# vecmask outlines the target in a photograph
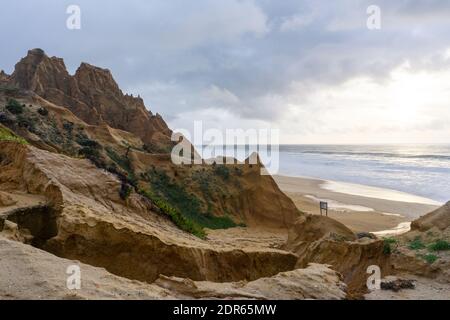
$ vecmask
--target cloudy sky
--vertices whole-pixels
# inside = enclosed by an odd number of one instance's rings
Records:
[[[70,72],[74,72],[82,61],[110,69],[123,90],[143,97],[148,108],[163,115],[172,128],[192,128],[194,120],[203,120],[205,127],[224,128],[280,128],[281,143],[344,143],[429,142],[450,143],[450,2],[446,0],[343,0],[337,1],[321,0],[170,0],[84,1],[16,0],[3,3],[0,12],[0,67],[10,74],[15,63],[31,48],[40,47],[50,55],[63,57]],[[66,29],[66,9],[71,3],[81,7],[81,30]],[[381,30],[367,29],[367,9],[373,3],[381,8]]]

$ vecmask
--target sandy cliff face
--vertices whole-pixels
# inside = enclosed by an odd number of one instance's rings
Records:
[[[0,279],[0,299],[135,299],[139,300],[160,299],[273,299],[345,299],[345,286],[340,279],[338,274],[330,269],[320,265],[312,265],[307,268],[279,274],[273,277],[259,279],[255,281],[246,282],[216,283],[204,281],[198,282],[181,278],[160,276],[156,282],[152,283],[141,282],[120,277],[111,274],[104,269],[95,267],[76,261],[60,258],[46,252],[18,242],[6,240],[0,234],[0,270],[3,275]],[[74,264],[80,267],[82,278],[80,290],[68,290],[66,284],[67,278],[66,269]]]
[[[79,298],[88,297],[122,298],[125,288],[131,288],[131,297],[138,298],[133,290],[144,291],[142,298],[187,297],[204,298],[220,297],[261,299],[272,298],[290,299],[313,298],[341,299],[345,297],[345,287],[337,273],[323,266],[315,266],[302,270],[294,270],[298,258],[293,254],[282,250],[259,247],[242,247],[232,242],[216,244],[207,240],[201,240],[180,230],[166,218],[152,211],[152,203],[134,193],[125,201],[119,197],[120,182],[113,175],[98,169],[85,159],[76,159],[13,142],[0,142],[0,187],[3,197],[20,199],[42,195],[48,203],[37,210],[36,206],[23,206],[18,210],[10,210],[10,205],[0,208],[0,218],[3,222],[0,232],[0,237],[7,237],[30,244],[61,257],[78,260],[89,265],[105,268],[116,275],[155,284],[145,285],[108,275],[97,280],[109,288],[121,288],[115,295],[108,291],[99,294],[90,284]],[[28,282],[34,277],[28,274],[26,264],[16,270],[10,267],[19,260],[13,258],[13,252],[25,252],[35,260],[34,269],[46,274],[58,267],[62,269],[68,262],[62,259],[0,239],[1,251],[10,258],[0,260],[0,270],[6,269],[12,275],[8,279],[15,289],[10,292],[0,289],[0,293],[15,297],[29,298],[24,289],[29,286],[30,292],[38,293],[44,298],[64,297],[64,282],[57,283],[58,276],[50,276],[45,287],[34,286]],[[102,272],[84,264],[82,269],[89,273],[88,282]],[[221,282],[242,281],[251,282],[227,283]]]
[[[292,225],[300,213],[290,199],[283,194],[271,177],[260,175],[261,164],[253,165],[237,165],[225,168],[208,165],[178,166],[173,164],[168,151],[171,145],[170,136],[171,132],[161,117],[146,110],[142,99],[123,94],[109,71],[82,62],[74,76],[69,75],[62,59],[48,56],[40,49],[33,49],[17,64],[9,83],[23,89],[19,92],[11,95],[0,93],[0,112],[10,128],[38,148],[77,157],[82,156],[87,157],[99,167],[120,174],[122,178],[135,187],[148,190],[170,202],[172,206],[182,203],[177,209],[184,213],[187,205],[192,205],[188,215],[195,216],[205,227],[217,227],[214,217],[219,217],[229,225],[242,223],[251,226],[286,228]],[[22,114],[14,116],[2,108],[11,97],[26,105]],[[43,108],[49,115],[41,115]],[[162,181],[167,188],[159,187]]]
[[[450,228],[450,201],[448,203],[436,210],[414,221],[411,225],[412,231],[420,231],[422,232],[427,231],[433,228],[438,228],[441,232],[449,228]]]
[[[450,283],[450,253],[446,244],[450,243],[450,202],[433,211],[412,222],[411,231],[399,237],[400,247],[398,251],[392,258],[392,264],[395,270],[402,273],[408,273],[419,276],[431,278],[441,282]],[[441,248],[437,247],[433,248],[438,243],[442,243]]]
[[[120,183],[113,175],[96,168],[88,160],[76,159],[9,142],[2,142],[0,146],[1,167],[0,178],[0,186],[2,190],[11,190],[43,195],[47,198],[49,205],[58,213],[55,217],[58,232],[52,237],[46,240],[42,247],[60,256],[77,259],[96,266],[102,266],[114,273],[131,278],[147,281],[154,281],[160,273],[170,276],[188,277],[195,280],[234,281],[246,279],[251,280],[292,269],[297,261],[293,254],[278,250],[244,250],[231,246],[217,247],[181,231],[167,219],[152,211],[152,204],[137,194],[132,194],[126,202],[119,197]]]
[[[288,239],[285,248],[295,253],[299,256],[297,266],[302,267],[311,262],[326,264],[343,275],[343,279],[347,284],[351,293],[357,295],[366,291],[367,268],[372,265],[378,265],[382,270],[383,274],[389,274],[390,269],[389,260],[389,256],[383,252],[383,240],[362,239],[357,240],[355,235],[346,227],[340,223],[330,218],[321,216],[305,215],[290,229]]]
[[[331,261],[328,253],[334,250],[327,247],[322,255],[296,244],[306,241],[310,244],[324,243],[329,240],[328,227],[336,228],[334,222],[307,221],[312,239],[292,238],[289,250],[251,238],[221,237],[219,231],[212,237],[199,238],[186,232],[175,211],[203,226],[217,228],[243,223],[257,234],[272,228],[278,233],[287,231],[302,215],[288,197],[283,194],[270,176],[261,176],[262,164],[210,165],[174,165],[168,152],[170,131],[160,116],[147,111],[142,100],[122,93],[109,71],[83,63],[73,76],[68,74],[62,59],[47,56],[42,50],[34,49],[17,64],[13,75],[4,77],[11,89],[0,88],[0,130],[6,126],[31,144],[15,137],[16,142],[0,142],[0,235],[49,252],[59,257],[78,260],[86,264],[104,268],[115,275],[154,284],[158,293],[172,297],[323,298],[343,298],[346,290],[338,273],[323,266],[308,266],[309,261]],[[352,237],[345,228],[337,228],[337,233]],[[17,111],[12,112],[7,106],[12,100]],[[302,226],[294,232],[302,234]],[[15,247],[5,241],[6,247]],[[63,260],[53,259],[57,264]]]
[[[87,123],[97,125],[105,123],[114,128],[130,131],[138,136],[146,143],[157,148],[166,149],[173,144],[170,140],[171,132],[162,118],[158,115],[154,115],[147,110],[142,99],[123,94],[114,80],[110,71],[83,63],[79,67],[74,76],[69,75],[62,59],[55,57],[49,57],[40,49],[33,49],[15,66],[15,70],[10,79],[10,83],[24,89],[32,91],[47,100],[57,105],[67,107],[78,117]]]
[[[3,71],[5,70],[0,70],[0,85],[6,85],[9,81],[9,75],[8,75]]]

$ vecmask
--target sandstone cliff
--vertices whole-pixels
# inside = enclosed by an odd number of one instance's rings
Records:
[[[297,220],[296,224],[290,229],[288,239],[285,248],[295,253],[299,256],[297,267],[302,267],[311,262],[326,264],[330,265],[335,270],[341,273],[352,294],[357,296],[367,291],[366,283],[367,275],[367,268],[372,265],[378,265],[382,270],[384,276],[390,274],[389,255],[384,252],[384,245],[382,240],[375,240],[367,238],[357,239],[354,233],[342,224],[332,219],[322,216],[305,215]]]
[[[165,150],[172,145],[171,139],[171,131],[159,114],[154,115],[147,110],[142,99],[123,94],[109,70],[92,66],[83,62],[72,77],[68,72],[63,59],[55,57],[48,57],[42,49],[32,49],[20,62],[16,64],[14,72],[11,76],[9,83],[33,92],[45,99],[57,105],[66,107],[86,123],[98,125],[105,123],[114,128],[130,131],[141,138],[143,142],[154,148]]]
[[[201,240],[180,230],[166,217],[153,211],[153,206],[144,197],[134,193],[126,200],[119,198],[120,182],[114,175],[97,168],[86,159],[76,159],[14,142],[0,142],[0,187],[3,199],[17,200],[15,205],[12,200],[0,208],[0,248],[3,257],[9,258],[0,260],[0,271],[8,273],[9,289],[0,284],[0,294],[16,298],[30,298],[37,293],[42,298],[124,298],[125,290],[130,290],[128,298],[206,298],[297,299],[310,298],[343,299],[346,294],[346,288],[337,273],[323,266],[314,265],[300,270],[295,269],[297,258],[294,254],[265,245],[248,247],[238,244],[234,239],[216,244],[207,240]],[[72,296],[64,288],[61,272],[72,262],[57,258],[33,248],[3,240],[3,236],[43,249],[60,257],[79,260],[88,283],[78,296]],[[45,286],[35,286],[31,283],[37,275],[29,272],[30,268],[47,277]],[[92,266],[103,267],[113,274],[130,279],[143,281],[150,284],[139,283],[113,276]],[[32,267],[20,261],[27,255],[35,262]],[[98,292],[92,283],[107,287],[105,291]],[[235,281],[250,281],[246,282],[228,283]]]
[[[9,78],[9,86],[20,88],[15,91],[0,91],[0,121],[34,146],[48,151],[61,153],[74,157],[84,157],[89,159],[98,167],[113,173],[121,179],[123,196],[131,189],[146,191],[148,195],[159,198],[186,217],[203,227],[214,228],[228,227],[243,224],[254,226],[285,228],[291,226],[300,214],[290,199],[283,194],[271,177],[260,175],[261,164],[254,165],[216,166],[205,165],[185,166],[174,165],[170,158],[170,130],[159,115],[154,115],[145,108],[142,99],[123,94],[109,71],[82,63],[74,76],[68,75],[63,59],[47,56],[41,49],[33,49],[16,65],[14,73]],[[22,106],[19,114],[13,114],[5,107],[11,99]]]
[[[450,228],[450,201],[448,203],[436,210],[416,220],[411,224],[411,228],[413,231],[417,230],[422,232],[427,231],[433,228],[443,231]]]

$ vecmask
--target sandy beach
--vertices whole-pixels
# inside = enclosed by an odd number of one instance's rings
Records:
[[[327,201],[329,206],[328,216],[341,222],[356,232],[373,232],[379,235],[385,235],[396,234],[408,231],[411,221],[437,208],[440,205],[432,200],[391,190],[387,190],[369,187],[301,177],[273,176],[282,191],[290,197],[301,211],[312,214],[320,214],[319,201]]]

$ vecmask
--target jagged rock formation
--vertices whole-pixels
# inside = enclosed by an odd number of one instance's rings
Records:
[[[101,266],[116,274],[134,279],[152,282],[161,274],[169,276],[187,277],[194,280],[227,281],[250,280],[273,275],[279,272],[293,269],[297,259],[295,255],[284,251],[273,249],[258,250],[252,249],[247,250],[230,246],[215,247],[186,233],[181,231],[166,218],[152,211],[152,205],[139,195],[133,193],[126,202],[119,197],[120,183],[113,175],[98,169],[88,161],[83,159],[76,159],[11,142],[0,142],[0,158],[2,162],[0,177],[0,189],[5,190],[15,190],[45,196],[53,211],[57,212],[52,221],[41,225],[41,229],[33,231],[25,222],[19,223],[19,228],[27,229],[34,236],[41,247],[60,256],[75,259],[97,266]],[[7,213],[5,219],[11,219]],[[47,231],[54,225],[54,230]]]
[[[9,79],[9,75],[8,75],[3,71],[5,70],[0,70],[0,85],[4,85],[8,83]]]
[[[261,176],[262,164],[208,165],[191,165],[179,166],[172,163],[169,152],[171,131],[160,117],[146,110],[142,99],[123,94],[109,71],[82,63],[73,76],[68,73],[62,59],[48,56],[41,50],[33,49],[17,64],[12,75],[0,75],[8,89],[0,88],[0,129],[7,127],[32,145],[28,145],[17,137],[11,142],[0,142],[0,236],[35,246],[62,258],[75,259],[95,267],[103,267],[113,274],[147,283],[130,285],[128,280],[108,275],[113,284],[104,283],[123,295],[116,285],[142,290],[142,298],[157,298],[164,297],[288,299],[315,298],[340,299],[345,297],[346,289],[336,271],[341,273],[351,295],[363,292],[367,277],[367,265],[381,265],[384,274],[391,271],[390,257],[384,253],[384,241],[375,239],[358,239],[346,226],[325,217],[302,215],[288,197],[283,194],[270,176]],[[271,228],[283,232],[290,228],[287,245],[280,247],[276,238],[272,244],[230,237],[199,238],[180,229],[174,223],[173,211],[166,211],[170,204],[194,221],[212,228],[244,224],[248,231]],[[47,256],[44,260],[58,264],[65,260]],[[13,246],[0,240],[4,246],[22,251],[24,245]],[[91,285],[91,291],[84,297],[91,297],[97,293]],[[308,265],[312,262],[330,265],[334,271],[323,265]],[[40,251],[29,251],[30,255],[42,256]],[[100,275],[93,267],[86,266],[93,274]],[[44,269],[54,270],[45,263]],[[113,297],[108,290],[105,297]]]
[[[99,167],[120,175],[122,180],[136,188],[149,190],[163,198],[183,198],[183,205],[177,209],[183,212],[189,209],[188,215],[197,217],[202,225],[214,228],[221,225],[235,225],[240,223],[252,226],[256,225],[268,227],[285,228],[293,224],[299,213],[292,201],[283,194],[271,177],[260,175],[261,164],[253,165],[238,165],[225,168],[207,165],[179,166],[172,163],[168,150],[172,144],[169,137],[171,133],[160,116],[151,114],[144,106],[142,99],[129,96],[122,93],[109,71],[83,63],[78,69],[74,76],[69,75],[62,59],[48,56],[40,49],[33,49],[16,65],[14,73],[9,78],[9,85],[21,88],[19,92],[0,92],[0,121],[35,146],[48,151],[87,157]],[[21,114],[15,115],[3,108],[12,97],[25,106]],[[164,190],[158,186],[162,182],[169,187]]]
[[[391,260],[393,267],[397,272],[435,279],[442,282],[450,283],[450,253],[448,249],[438,250],[430,250],[429,247],[438,241],[444,243],[450,243],[450,203],[448,203],[438,209],[427,214],[412,222],[411,231],[399,237],[400,244],[405,244],[393,256]],[[426,256],[433,257],[433,261],[426,261]],[[411,243],[416,243],[417,247],[411,247]]]
[[[389,274],[390,270],[389,260],[389,256],[384,253],[384,245],[382,240],[376,240],[366,239],[357,240],[353,232],[340,223],[327,217],[319,216],[306,215],[298,219],[297,223],[290,229],[287,243],[285,248],[295,253],[299,256],[297,267],[303,267],[312,262],[331,265],[333,269],[341,273],[352,294],[359,294],[366,291],[367,268],[372,265],[376,265],[380,267],[384,274]]]
[[[113,275],[102,269],[70,260],[59,258],[46,252],[18,242],[6,240],[0,236],[0,271],[2,275],[0,279],[0,299],[63,299],[67,300],[80,299],[207,299],[215,298],[240,299],[345,299],[345,285],[341,282],[337,273],[328,268],[318,265],[313,265],[307,268],[279,274],[269,278],[263,278],[250,282],[221,283],[203,282],[196,282],[188,279],[160,276],[156,282],[151,284],[127,279]],[[76,265],[80,267],[81,275],[81,290],[69,290],[66,285],[67,277],[66,271],[70,265]]]
[[[336,272],[323,265],[317,264],[310,264],[307,268],[281,273],[269,278],[261,278],[251,282],[229,283],[218,284],[209,282],[197,282],[185,279],[175,278],[170,278],[162,276],[154,283],[175,293],[179,296],[186,297],[192,297],[200,299],[224,298],[229,299],[244,299],[283,300],[306,299],[315,299],[338,300],[346,298],[346,286],[341,280],[341,276]]]
[[[179,230],[166,218],[152,211],[152,205],[139,195],[133,194],[125,201],[118,196],[120,181],[110,173],[98,169],[85,159],[76,159],[13,142],[0,142],[0,188],[4,197],[20,199],[45,197],[46,205],[35,206],[36,200],[28,202],[33,206],[9,210],[10,205],[0,210],[0,217],[3,222],[0,228],[0,273],[9,275],[0,279],[0,297],[11,298],[121,298],[144,299],[167,298],[226,298],[271,299],[343,299],[346,295],[346,287],[337,273],[324,266],[313,265],[303,269],[295,269],[297,257],[291,253],[277,249],[257,247],[242,248],[231,242],[218,245],[197,238]],[[74,262],[62,259],[18,242],[29,243],[61,257],[78,260],[89,265],[81,264],[83,279],[83,289],[75,294],[65,289],[65,268]],[[118,278],[92,266],[105,267],[109,272],[129,279]],[[43,285],[35,285],[38,274],[46,277]],[[127,279],[146,281],[148,284],[131,281]],[[33,260],[32,266],[25,262],[29,259]],[[18,241],[13,243],[4,237]]]
[[[42,49],[33,49],[17,64],[9,82],[23,89],[30,90],[45,99],[57,105],[66,107],[82,120],[89,124],[98,125],[105,123],[113,128],[125,130],[134,133],[145,143],[165,150],[172,145],[171,139],[171,131],[159,114],[154,115],[147,110],[142,99],[123,94],[109,70],[96,67],[83,62],[73,76],[69,75],[63,59],[55,57],[48,57]]]
[[[411,227],[411,231],[419,231],[424,232],[429,230],[433,228],[438,228],[441,232],[449,228],[450,228],[450,201],[443,206],[432,212],[412,222]]]

